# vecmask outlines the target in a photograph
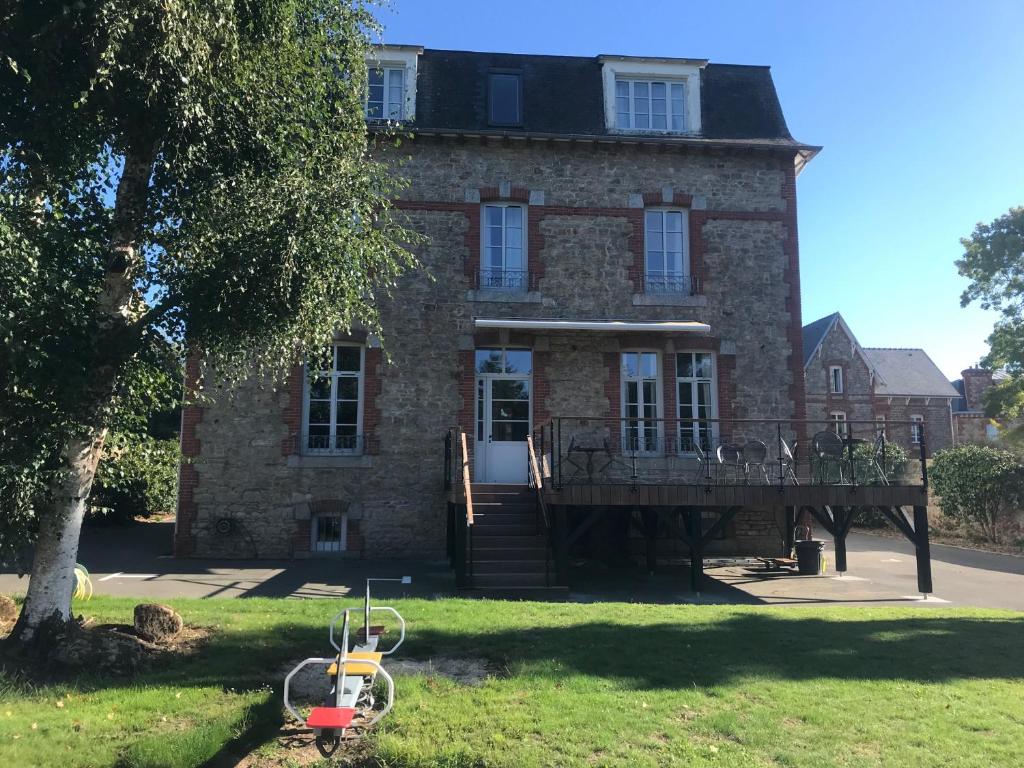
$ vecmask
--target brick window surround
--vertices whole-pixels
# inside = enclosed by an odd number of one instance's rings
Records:
[[[307,519],[297,520],[292,537],[292,552],[316,554],[328,557],[339,552],[316,552],[312,547],[312,525],[316,517],[324,515],[332,516],[343,516],[348,514],[348,502],[336,499],[322,499],[309,502],[310,515]],[[350,553],[354,552],[361,554],[364,547],[364,541],[361,531],[361,521],[348,517],[346,524],[346,538],[342,552]]]
[[[364,436],[364,454],[377,454],[379,447],[377,441],[377,428],[381,420],[381,412],[378,399],[382,389],[382,375],[383,357],[381,348],[365,346],[363,388],[364,399],[362,432]],[[288,398],[282,416],[287,431],[280,446],[284,457],[302,454],[302,428],[304,389],[306,385],[304,364],[296,364],[289,373],[283,389]],[[355,331],[349,334],[335,336],[335,342],[347,342],[365,345],[368,337],[367,332]]]

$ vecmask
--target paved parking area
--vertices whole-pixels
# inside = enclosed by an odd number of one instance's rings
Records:
[[[569,599],[788,605],[951,605],[1024,610],[1024,558],[933,544],[933,578],[936,594],[924,602],[917,593],[913,548],[905,539],[851,532],[848,540],[848,573],[841,577],[831,571],[823,576],[805,577],[765,572],[759,565],[727,563],[709,567],[707,589],[698,597],[689,592],[687,567],[666,568],[653,576],[637,571],[578,572]],[[170,556],[172,523],[150,523],[127,527],[97,527],[84,531],[79,560],[91,570],[96,594],[167,600],[180,597],[267,597],[320,598],[361,594],[365,577],[414,577],[412,586],[380,586],[384,594],[428,597],[454,593],[454,582],[445,562],[333,560],[244,561],[177,559]],[[0,593],[23,593],[28,581],[13,574],[0,574]]]

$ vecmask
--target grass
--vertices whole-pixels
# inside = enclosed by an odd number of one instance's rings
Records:
[[[368,740],[379,762],[389,767],[582,766],[1009,766],[1024,764],[1024,617],[1017,613],[952,609],[866,608],[789,608],[522,603],[411,600],[396,602],[411,628],[402,658],[427,658],[443,655],[486,657],[493,674],[480,686],[464,686],[441,677],[399,676],[396,709]],[[249,599],[175,602],[188,622],[218,628],[202,655],[178,661],[131,681],[88,677],[39,689],[6,677],[0,690],[0,759],[9,766],[195,766],[219,764],[217,759],[270,739],[283,722],[276,685],[286,661],[326,651],[326,622],[335,602]],[[88,610],[104,621],[125,621],[134,601],[96,597]]]

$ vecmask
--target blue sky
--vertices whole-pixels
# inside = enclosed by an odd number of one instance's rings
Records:
[[[804,322],[840,310],[864,346],[923,347],[950,378],[987,352],[985,341],[995,316],[976,308],[960,309],[959,296],[965,284],[952,265],[961,252],[958,238],[1024,201],[1024,2],[1017,0],[883,2],[737,1],[694,2],[655,0],[627,3],[604,0],[526,0],[498,5],[456,0],[394,0],[390,10],[381,11],[386,41],[442,48],[573,55],[622,54],[707,58],[714,62],[770,65],[791,132],[798,140],[825,146],[798,181]]]

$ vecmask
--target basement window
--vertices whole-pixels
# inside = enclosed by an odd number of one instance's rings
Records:
[[[344,551],[347,537],[347,517],[344,513],[340,515],[313,515],[311,529],[311,550],[318,552],[339,552]]]

